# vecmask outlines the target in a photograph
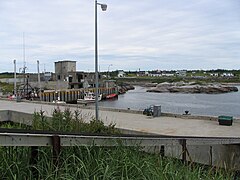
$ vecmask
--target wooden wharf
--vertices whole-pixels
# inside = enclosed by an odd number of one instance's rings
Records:
[[[53,90],[45,90],[45,91],[40,93],[40,100],[42,101],[49,102],[58,101],[56,100],[67,102],[77,102],[77,99],[80,99],[84,97],[84,93],[88,91],[91,92],[95,92],[95,88],[82,88],[80,89],[71,89]],[[104,98],[108,95],[113,93],[118,94],[118,89],[117,87],[114,87],[110,88],[99,88],[98,91],[99,94],[102,94],[103,98]]]

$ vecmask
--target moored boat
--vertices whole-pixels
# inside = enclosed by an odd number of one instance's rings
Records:
[[[119,96],[115,93],[113,93],[108,95],[107,94],[106,99],[110,99],[117,98]]]
[[[94,103],[95,101],[95,94],[92,92],[86,92],[85,94],[84,92],[84,96],[83,99],[77,99],[77,103],[80,104]],[[102,94],[99,94],[98,97],[98,101],[101,101],[102,99]]]

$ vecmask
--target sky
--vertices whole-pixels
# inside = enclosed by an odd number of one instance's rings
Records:
[[[98,41],[99,65],[100,71],[114,70],[121,69],[126,71],[145,70],[178,70],[185,69],[189,70],[202,69],[240,69],[240,0],[234,0],[123,0],[119,1],[115,0],[99,0],[99,3],[104,3],[108,5],[107,11],[103,13],[99,5],[98,10]],[[14,72],[13,60],[17,60],[17,71],[21,71],[25,61],[27,72],[37,72],[37,59],[40,63],[40,71],[54,71],[54,62],[62,60],[72,60],[77,61],[77,71],[94,71],[95,64],[95,49],[94,42],[95,38],[94,23],[94,0],[43,0],[39,1],[31,0],[0,0],[0,72]]]

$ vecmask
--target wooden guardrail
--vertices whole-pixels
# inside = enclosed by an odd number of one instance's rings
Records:
[[[141,146],[145,147],[148,146],[171,145],[182,145],[182,141],[186,141],[186,145],[217,145],[240,144],[240,138],[220,137],[222,138],[212,137],[190,137],[184,136],[180,137],[174,136],[155,136],[147,135],[141,136],[137,135],[125,136],[127,135],[121,136],[105,136],[97,134],[95,135],[82,135],[60,134],[53,134],[55,133],[50,134],[30,133],[20,133],[0,132],[0,146],[52,146],[52,137],[57,135],[60,139],[60,146],[93,146],[91,145],[99,146],[117,146],[121,141],[121,145],[128,146]]]

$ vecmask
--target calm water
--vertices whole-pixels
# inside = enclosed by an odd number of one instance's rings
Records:
[[[192,115],[212,115],[216,116],[221,115],[228,115],[240,118],[240,91],[231,93],[219,94],[182,94],[176,93],[178,94],[172,93],[152,93],[146,92],[146,88],[137,86],[134,90],[129,91],[125,94],[119,96],[119,98],[115,100],[105,101],[101,101],[99,104],[100,106],[126,109],[129,108],[137,110],[142,110],[148,106],[153,105],[161,105],[162,112],[167,112],[174,113],[183,114],[185,110],[189,110]],[[240,90],[240,86],[238,86],[239,91]]]

